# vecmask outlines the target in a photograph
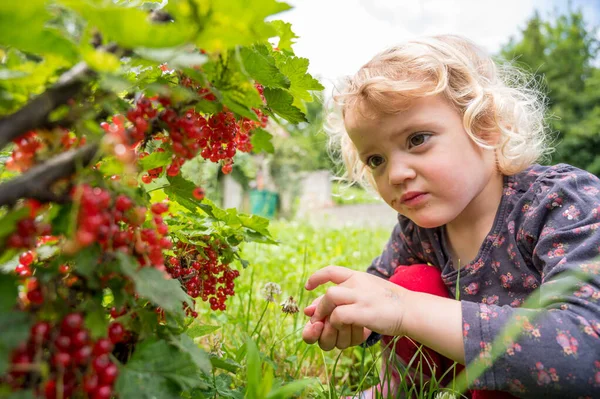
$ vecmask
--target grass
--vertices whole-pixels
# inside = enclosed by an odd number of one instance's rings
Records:
[[[236,295],[228,300],[226,312],[211,312],[207,306],[199,306],[199,324],[218,326],[218,330],[202,337],[201,347],[216,352],[233,363],[248,364],[246,346],[249,337],[256,343],[264,369],[269,369],[267,376],[258,377],[252,372],[254,380],[272,381],[271,370],[277,385],[314,377],[318,382],[303,392],[301,397],[320,398],[335,398],[356,393],[378,383],[381,364],[381,348],[379,344],[367,349],[359,347],[324,352],[316,345],[307,345],[302,341],[301,332],[308,319],[301,310],[325,291],[327,286],[321,287],[312,292],[304,291],[304,285],[310,273],[330,264],[344,266],[357,270],[364,270],[381,251],[390,234],[387,228],[346,227],[342,229],[326,228],[317,229],[306,224],[273,222],[270,229],[276,239],[282,241],[279,246],[248,244],[243,248],[243,258],[250,260],[251,264],[236,282]],[[536,310],[548,306],[557,292],[572,292],[576,284],[591,277],[584,275],[563,276],[555,285],[556,289],[541,295],[532,295],[523,306],[532,319]],[[461,396],[444,389],[435,381],[419,386],[410,386],[404,377],[400,390],[420,398],[457,398]],[[506,348],[505,343],[515,340],[523,330],[516,322],[508,325],[493,342],[492,361],[501,355]],[[282,290],[273,303],[265,301],[260,290],[268,282],[278,283]],[[284,314],[279,304],[291,296],[297,301],[300,312],[295,314]],[[481,361],[468,365],[469,378],[477,378],[488,366]],[[233,376],[232,385],[236,387],[246,387],[249,380],[241,367]],[[459,376],[455,382],[457,391],[464,392],[467,382]],[[451,368],[448,372],[456,378],[456,372]],[[406,375],[404,370],[398,370],[401,377]]]
[[[362,381],[365,387],[374,383],[376,374],[365,378],[364,371],[374,369],[379,345],[365,350],[359,347],[324,352],[316,345],[306,345],[301,338],[302,329],[308,319],[302,312],[303,308],[324,292],[327,287],[321,287],[313,292],[306,292],[304,285],[309,275],[320,268],[332,264],[349,267],[358,270],[365,270],[374,258],[379,255],[391,232],[387,228],[371,229],[352,227],[341,229],[316,229],[306,224],[273,222],[270,228],[273,236],[282,243],[277,246],[250,243],[243,248],[242,257],[251,261],[251,265],[241,272],[241,276],[236,280],[236,295],[227,302],[228,309],[224,312],[211,312],[207,306],[200,306],[198,319],[201,324],[221,326],[219,330],[203,338],[202,347],[221,350],[226,357],[241,363],[245,354],[244,347],[247,337],[251,336],[256,342],[265,362],[270,363],[276,376],[285,382],[314,376],[324,385],[316,391],[330,390],[325,385],[330,379],[334,383],[333,390],[337,392],[344,387],[355,386]],[[276,303],[266,301],[261,293],[262,287],[270,281],[280,285],[282,293],[275,298]],[[279,304],[291,296],[297,301],[300,312],[295,314],[282,313]]]

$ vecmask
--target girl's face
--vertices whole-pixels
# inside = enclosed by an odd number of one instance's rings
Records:
[[[502,190],[502,180],[496,170],[494,151],[483,149],[471,140],[464,129],[461,116],[441,95],[414,99],[409,109],[396,114],[365,119],[356,109],[346,110],[344,122],[350,138],[358,150],[361,161],[371,169],[378,191],[387,204],[422,227],[431,228],[448,224],[475,221],[484,216],[482,212],[493,209],[494,215],[498,204],[498,190]]]

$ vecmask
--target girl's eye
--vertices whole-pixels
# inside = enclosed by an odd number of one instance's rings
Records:
[[[374,169],[376,168],[384,162],[382,161],[384,161],[382,157],[378,155],[373,155],[375,156],[370,156],[366,161],[366,165],[372,169]]]
[[[431,136],[431,134],[423,133],[418,133],[413,135],[408,139],[410,149],[411,148],[420,146],[427,142]]]

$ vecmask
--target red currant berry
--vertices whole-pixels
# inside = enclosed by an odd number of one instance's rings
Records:
[[[114,344],[118,343],[122,341],[125,333],[123,326],[119,323],[118,322],[114,322],[109,325],[108,332],[109,337],[112,343]]]

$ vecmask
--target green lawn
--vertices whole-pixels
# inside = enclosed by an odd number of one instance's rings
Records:
[[[343,385],[355,388],[360,381],[371,384],[371,380],[364,381],[365,370],[374,365],[373,355],[379,354],[378,345],[366,351],[359,347],[324,352],[316,345],[306,345],[301,338],[302,328],[308,319],[302,314],[302,309],[327,288],[321,287],[313,292],[306,292],[303,287],[308,275],[320,268],[332,264],[349,267],[358,270],[364,270],[381,251],[390,234],[388,229],[366,229],[356,228],[334,229],[317,229],[305,224],[273,222],[270,229],[273,236],[282,243],[277,246],[250,244],[243,247],[242,256],[252,262],[236,281],[236,295],[228,300],[226,312],[211,312],[207,306],[199,306],[199,322],[222,327],[201,339],[202,347],[222,351],[226,357],[243,364],[245,352],[244,344],[248,336],[252,335],[265,362],[270,363],[274,370],[274,375],[284,382],[315,376],[324,385],[329,381],[336,390],[332,395],[337,398]],[[277,303],[267,302],[261,294],[261,289],[268,281],[280,284],[282,293],[275,299]],[[291,296],[298,302],[300,312],[293,315],[282,313],[279,304]],[[303,397],[322,397],[328,388],[317,383],[310,389],[304,392]],[[244,376],[238,372],[233,381],[234,385],[243,384]]]

